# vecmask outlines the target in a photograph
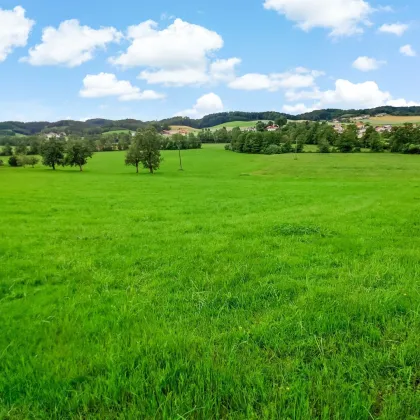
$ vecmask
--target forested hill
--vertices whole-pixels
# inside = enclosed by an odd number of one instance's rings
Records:
[[[184,125],[199,129],[212,127],[216,125],[237,121],[274,120],[283,115],[290,120],[330,121],[342,117],[353,117],[368,114],[372,116],[380,114],[385,114],[397,116],[420,116],[420,106],[406,107],[396,107],[384,106],[379,108],[356,110],[326,109],[314,111],[295,116],[271,111],[265,112],[226,112],[207,115],[200,119],[191,119],[187,117],[174,117],[158,121],[145,121],[133,119],[118,120],[100,119],[91,119],[83,122],[71,120],[65,120],[54,122],[27,122],[27,123],[11,121],[5,122],[0,122],[0,136],[14,135],[18,134],[29,135],[33,135],[44,132],[64,132],[67,134],[99,134],[110,131],[119,130],[135,130],[150,124],[153,124],[159,127],[164,127],[172,125]]]

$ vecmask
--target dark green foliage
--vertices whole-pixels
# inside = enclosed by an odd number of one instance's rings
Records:
[[[40,151],[43,161],[43,165],[50,167],[55,170],[57,165],[63,164],[64,160],[64,155],[65,145],[64,141],[54,138],[46,140],[42,143]]]
[[[13,167],[17,167],[22,166],[20,161],[19,160],[17,156],[13,155],[8,159],[8,162],[9,166]]]
[[[188,136],[181,134],[174,134],[171,136],[166,136],[162,137],[161,142],[161,150],[180,150],[197,149],[201,149],[201,143],[199,137],[193,133],[189,133]]]
[[[142,163],[144,168],[148,169],[151,174],[153,174],[155,170],[159,169],[162,159],[160,151],[161,145],[161,137],[153,126],[147,128],[138,130],[130,147],[127,152],[125,162],[128,165],[132,165],[136,167],[136,172],[138,173],[139,164]]]
[[[318,142],[318,152],[321,153],[330,153],[331,151],[331,147],[326,138],[321,138]]]
[[[355,125],[348,125],[341,136],[340,135],[338,139],[336,145],[339,152],[344,153],[352,153],[356,148],[358,143],[357,134],[357,129]]]
[[[86,165],[89,158],[92,158],[93,154],[92,148],[86,142],[82,140],[77,140],[79,141],[74,141],[68,144],[66,150],[66,155],[63,164],[66,166],[78,166],[81,172],[83,170],[83,166]]]
[[[280,128],[286,125],[288,121],[286,117],[285,116],[281,116],[275,120],[275,124],[279,126]]]
[[[16,146],[15,149],[15,154],[20,155],[26,155],[28,150],[26,144],[25,144],[22,142]]]
[[[275,144],[271,144],[263,150],[263,153],[269,155],[277,154],[281,154],[282,153],[282,149],[279,145]]]
[[[9,145],[5,145],[1,150],[0,155],[5,156],[12,156],[13,154],[13,150],[11,146]]]
[[[410,144],[403,152],[406,154],[420,154],[420,144]]]

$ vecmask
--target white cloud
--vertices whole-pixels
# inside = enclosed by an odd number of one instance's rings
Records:
[[[235,79],[235,68],[241,63],[241,59],[234,57],[236,58],[214,60],[216,61],[211,63],[210,68],[210,76],[213,81],[220,82],[228,82]]]
[[[296,68],[298,69],[282,73],[265,74],[253,73],[246,74],[231,81],[228,85],[230,88],[240,90],[261,90],[276,91],[280,89],[297,89],[306,88],[314,85],[316,78],[324,74],[323,72],[315,71],[311,71],[301,67]]]
[[[294,115],[299,114],[310,112],[314,110],[314,108],[308,107],[305,104],[301,103],[297,103],[299,104],[291,105],[285,105],[282,107],[282,111],[286,113]]]
[[[337,37],[342,36],[351,35],[363,32],[363,26],[370,24],[368,20],[369,15],[374,11],[367,1],[361,0],[265,0],[264,7],[276,11],[280,14],[285,15],[287,19],[296,22],[298,26],[305,31],[318,27],[326,28],[331,30],[330,35]]]
[[[420,102],[410,101],[400,98],[402,99],[389,100],[387,103],[387,105],[397,107],[405,107],[416,106],[420,106]]]
[[[126,52],[117,57],[110,58],[111,63],[125,67],[129,67],[142,66],[168,69],[194,67],[201,67],[206,60],[209,54],[222,48],[223,46],[223,40],[221,36],[215,32],[207,29],[201,26],[182,21],[181,19],[177,19],[164,30],[157,30],[158,24],[151,20],[138,24],[140,25],[128,27],[128,38],[132,41]]]
[[[406,56],[410,57],[414,57],[418,54],[416,52],[410,44],[409,44],[402,46],[399,51],[401,52],[400,53]]]
[[[176,114],[178,116],[184,116],[192,118],[200,118],[206,115],[214,113],[222,112],[224,108],[223,102],[219,96],[213,93],[209,93],[200,97],[192,108],[187,110],[181,111]]]
[[[420,106],[420,103],[403,99],[394,99],[390,93],[386,91],[382,91],[375,81],[369,81],[362,83],[353,83],[347,80],[340,79],[335,82],[335,88],[331,90],[321,91],[317,88],[310,91],[295,92],[293,95],[289,93],[289,99],[293,100],[308,99],[315,99],[318,101],[309,106],[302,103],[292,105],[284,105],[283,110],[290,113],[301,113],[300,111],[305,109],[309,110],[330,108],[351,109],[360,109],[373,108],[386,105],[402,107],[407,106]]]
[[[335,82],[335,89],[323,92],[320,101],[317,105],[318,108],[324,108],[332,106],[345,109],[356,108],[371,108],[383,105],[392,98],[389,92],[381,91],[376,83],[372,81],[368,81],[363,83],[353,83],[347,80],[340,79]]]
[[[13,10],[4,10],[0,8],[0,62],[4,61],[14,48],[26,46],[30,32],[35,22],[25,17],[25,9],[17,5]]]
[[[166,28],[160,31],[156,22],[149,20],[128,28],[127,36],[131,43],[126,52],[116,57],[109,58],[112,64],[124,67],[146,67],[139,75],[140,79],[145,80],[150,84],[161,84],[167,86],[174,86],[199,85],[231,81],[235,76],[235,67],[242,61],[237,58],[232,58],[212,61],[213,53],[223,48],[223,39],[219,34],[204,27],[186,22],[181,19],[177,19]]]
[[[382,66],[386,64],[386,61],[376,60],[378,59],[368,57],[366,56],[361,56],[356,59],[353,63],[353,67],[361,71],[366,72],[376,70],[380,68]]]
[[[386,24],[382,25],[379,29],[379,32],[393,34],[398,36],[402,36],[409,28],[409,24],[394,23],[396,24]]]
[[[122,35],[115,28],[109,27],[96,30],[86,26],[81,26],[78,20],[73,19],[62,22],[57,29],[53,27],[47,27],[43,29],[42,42],[29,50],[29,56],[22,59],[22,61],[26,61],[35,66],[52,65],[62,65],[70,67],[76,67],[87,61],[92,59],[96,49],[101,48],[105,48],[108,43],[117,42],[121,39]]]
[[[98,98],[112,96],[116,97],[121,101],[146,100],[161,99],[165,96],[152,90],[141,91],[138,87],[133,86],[129,81],[119,80],[117,78],[114,74],[106,73],[100,73],[96,75],[87,75],[83,81],[83,88],[80,92],[80,96],[86,98]]]

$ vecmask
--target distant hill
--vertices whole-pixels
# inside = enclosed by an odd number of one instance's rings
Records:
[[[331,109],[317,110],[295,116],[271,111],[261,112],[225,112],[207,115],[200,119],[192,119],[180,116],[156,121],[145,121],[133,119],[113,120],[97,118],[84,121],[64,120],[53,122],[29,122],[25,123],[14,121],[0,122],[0,136],[27,135],[33,135],[45,132],[63,132],[67,134],[89,135],[126,130],[134,131],[147,125],[152,124],[159,128],[171,126],[186,126],[197,129],[209,128],[235,122],[249,122],[261,120],[274,120],[284,115],[288,120],[330,121],[344,116],[351,117],[366,115],[375,116],[379,114],[386,114],[390,116],[409,117],[420,116],[420,107],[396,107],[385,106],[371,109],[351,110]]]

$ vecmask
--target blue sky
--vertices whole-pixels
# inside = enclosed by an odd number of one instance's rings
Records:
[[[416,0],[393,0],[381,2],[372,0],[282,0],[214,1],[156,0],[149,2],[127,0],[94,2],[90,0],[65,2],[49,0],[0,0],[0,120],[32,120],[85,119],[94,117],[115,118],[159,119],[176,115],[184,115],[197,118],[212,112],[240,110],[249,111],[275,110],[296,113],[319,108],[360,108],[384,105],[420,105],[420,79],[418,75],[420,47],[420,2]]]

